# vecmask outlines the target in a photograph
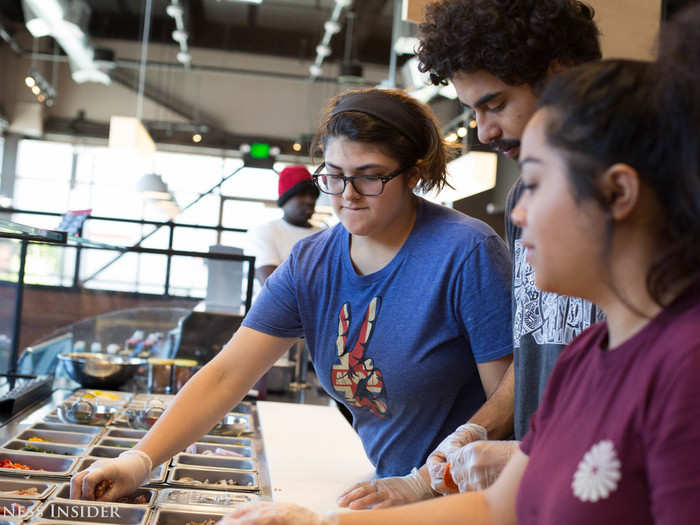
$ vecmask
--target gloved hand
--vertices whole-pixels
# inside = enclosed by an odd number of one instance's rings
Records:
[[[450,469],[453,480],[458,487],[460,492],[484,490],[494,482],[505,466],[510,458],[519,448],[519,441],[478,441],[469,444],[447,456],[447,460],[450,465]]]
[[[337,525],[338,521],[335,514],[322,517],[307,509],[297,505],[285,503],[272,503],[266,502],[242,506],[230,514],[226,515],[219,521],[217,525]]]
[[[152,467],[152,462],[149,456],[141,450],[131,449],[120,454],[118,458],[108,459],[102,459],[94,462],[89,468],[78,473],[72,477],[70,495],[71,499],[114,501],[121,497],[131,494],[141,485],[149,480]],[[95,489],[101,481],[112,482],[110,487],[102,495],[98,494],[96,499]]]
[[[435,450],[431,453],[426,462],[430,476],[431,485],[432,489],[442,494],[446,494],[455,492],[446,487],[443,480],[445,469],[447,465],[447,456],[460,449],[466,445],[474,441],[483,440],[487,440],[487,430],[478,424],[468,423],[459,427],[451,434],[445,438]]]
[[[435,497],[428,483],[428,479],[424,477],[415,467],[409,475],[401,477],[391,477],[358,483],[341,494],[336,502],[342,507],[348,507],[355,510],[371,507],[375,509],[410,503],[433,497]]]

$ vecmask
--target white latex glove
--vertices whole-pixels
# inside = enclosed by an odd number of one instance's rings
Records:
[[[407,504],[434,497],[427,478],[423,477],[415,467],[409,475],[401,477],[392,477],[363,482],[357,484],[348,489],[339,496],[337,504],[342,507],[348,507],[355,510],[371,507],[375,509]]]
[[[71,499],[95,500],[95,487],[102,481],[112,481],[112,486],[98,499],[102,501],[114,501],[121,497],[131,494],[141,485],[149,480],[152,468],[152,461],[146,453],[136,449],[131,449],[120,454],[118,458],[108,459],[103,459],[96,461],[87,469],[77,473],[72,477],[70,495]]]
[[[459,488],[459,492],[483,490],[492,484],[497,478],[511,457],[519,448],[519,441],[478,441],[469,444],[447,456],[452,479]]]
[[[460,449],[466,445],[474,441],[483,440],[487,440],[487,430],[478,424],[468,423],[459,427],[451,434],[445,438],[435,450],[431,453],[426,462],[430,476],[431,485],[432,489],[442,494],[446,494],[455,492],[446,487],[443,480],[445,469],[447,465],[447,456]]]
[[[265,502],[246,505],[242,506],[230,514],[223,517],[217,524],[221,525],[337,525],[338,521],[335,514],[323,517],[303,507],[294,504]]]

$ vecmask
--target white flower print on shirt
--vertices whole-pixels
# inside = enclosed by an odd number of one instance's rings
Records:
[[[573,479],[572,486],[574,495],[583,502],[594,502],[608,497],[617,488],[621,475],[621,464],[618,458],[612,441],[604,440],[596,444],[585,454],[578,467]]]

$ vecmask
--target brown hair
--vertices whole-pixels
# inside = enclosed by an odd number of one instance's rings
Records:
[[[331,100],[322,118],[321,123],[311,145],[311,157],[322,155],[330,138],[341,137],[354,141],[377,145],[407,169],[414,166],[419,168],[421,177],[418,187],[425,193],[434,188],[441,190],[446,184],[446,165],[452,149],[457,147],[448,143],[443,139],[437,119],[428,106],[407,95],[405,91],[396,89],[384,90],[374,89],[352,90],[342,93]],[[357,95],[373,96],[379,93],[392,97],[399,108],[421,128],[421,133],[410,137],[394,123],[365,112],[361,109],[338,112],[334,113],[335,108],[350,95],[361,100]]]

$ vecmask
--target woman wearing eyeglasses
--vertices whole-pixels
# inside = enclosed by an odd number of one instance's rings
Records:
[[[406,476],[386,487],[377,482],[374,504],[391,497],[394,504],[432,496],[428,478],[416,470],[443,439],[466,421],[475,439],[506,437],[512,427],[512,394],[491,397],[511,362],[510,313],[510,260],[503,242],[486,224],[454,211],[428,202],[414,194],[414,189],[428,190],[445,185],[447,149],[430,109],[399,91],[372,90],[348,92],[334,99],[319,131],[315,145],[325,160],[313,177],[321,192],[329,194],[340,224],[298,242],[289,257],[268,279],[242,326],[220,354],[187,383],[174,404],[135,448],[117,459],[100,461],[72,478],[71,497],[93,498],[95,485],[106,478],[115,482],[102,499],[114,499],[130,492],[146,479],[153,465],[160,464],[205,433],[244,396],[250,387],[301,335],[305,337],[320,381],[329,394],[352,410],[354,426],[379,477]]]

